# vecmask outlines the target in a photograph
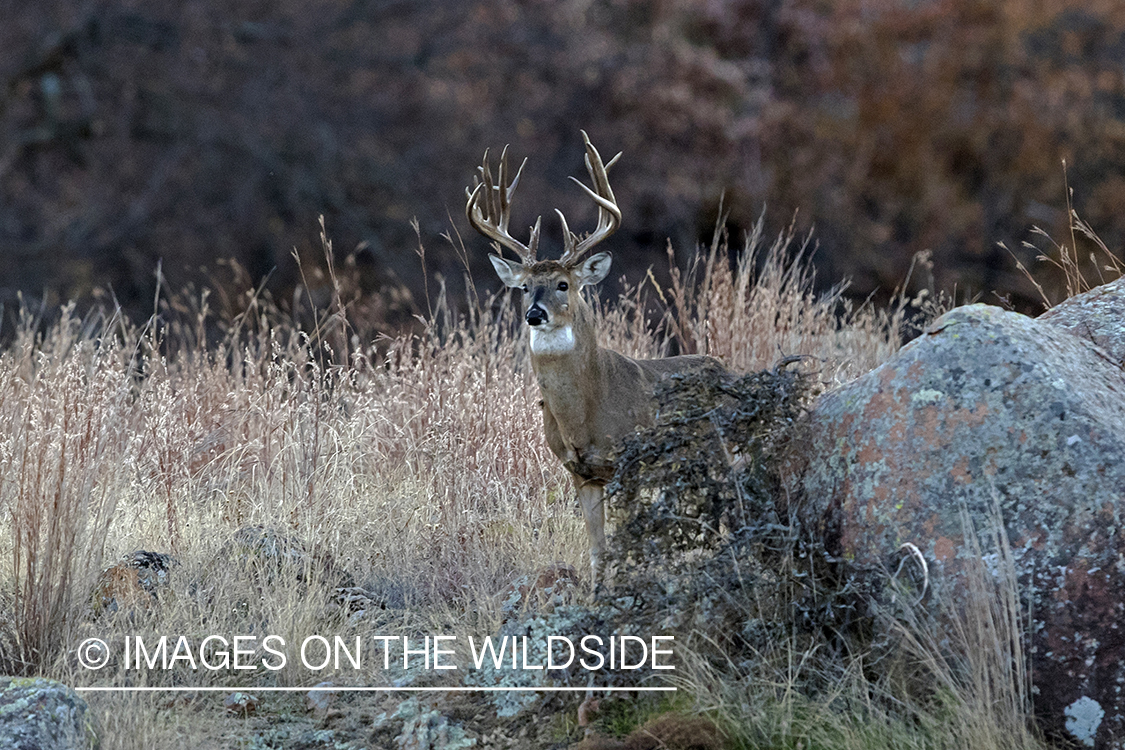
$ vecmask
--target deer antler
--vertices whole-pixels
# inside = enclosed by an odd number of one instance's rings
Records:
[[[530,230],[530,242],[526,245],[512,237],[508,230],[511,210],[511,201],[519,182],[527,158],[521,164],[514,177],[509,183],[508,177],[507,146],[502,151],[499,168],[499,183],[494,185],[488,159],[488,149],[484,155],[482,164],[478,169],[480,175],[473,190],[466,189],[466,216],[471,226],[485,236],[516,253],[525,265],[535,261],[539,241],[541,217]]]
[[[562,223],[564,240],[564,252],[559,262],[566,266],[573,265],[591,248],[613,234],[620,225],[621,214],[608,180],[607,171],[621,157],[620,152],[604,165],[600,155],[589,139],[587,134],[583,129],[582,134],[586,148],[585,163],[594,185],[593,191],[574,177],[570,178],[590,196],[598,206],[598,224],[594,231],[581,241],[570,231],[562,212],[556,209]]]

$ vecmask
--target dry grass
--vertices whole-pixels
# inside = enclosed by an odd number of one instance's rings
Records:
[[[791,355],[811,357],[832,386],[846,382],[876,367],[893,354],[912,331],[919,315],[927,320],[941,313],[945,300],[931,300],[927,291],[912,299],[904,295],[910,277],[892,294],[894,303],[888,311],[865,304],[857,305],[845,296],[846,284],[838,284],[826,292],[817,292],[811,259],[815,246],[810,236],[798,237],[793,227],[771,240],[764,236],[764,222],[759,218],[737,252],[731,253],[726,236],[717,232],[710,246],[698,250],[685,272],[672,266],[670,288],[665,289],[648,280],[665,313],[655,328],[649,329],[634,311],[643,308],[645,285],[630,289],[604,316],[603,345],[634,356],[664,356],[670,351],[715,355],[733,372],[745,373],[764,369]],[[928,265],[928,258],[921,255],[916,261]]]
[[[1088,222],[1081,218],[1073,206],[1073,190],[1067,187],[1067,211],[1069,235],[1069,244],[1056,242],[1048,232],[1039,227],[1033,227],[1032,231],[1037,240],[1047,244],[1047,250],[1027,241],[1022,243],[1025,248],[1037,251],[1036,260],[1051,267],[1055,276],[1062,276],[1061,289],[1047,289],[1036,274],[1029,270],[1009,248],[1000,243],[1014,258],[1018,269],[1037,292],[1045,311],[1062,301],[1114,280],[1125,274],[1125,262],[1110,250]],[[1093,246],[1084,256],[1079,249],[1080,240]]]
[[[686,669],[675,676],[682,689],[705,703],[739,748],[865,750],[876,748],[908,748],[920,750],[1045,750],[1050,746],[1033,729],[1030,677],[1025,668],[1021,640],[1026,637],[1026,613],[1020,609],[1014,564],[997,510],[988,529],[975,530],[964,514],[969,563],[965,577],[966,604],[958,608],[932,596],[919,604],[911,591],[896,604],[882,603],[876,616],[881,642],[874,648],[861,646],[862,641],[826,633],[808,633],[783,612],[762,604],[762,591],[772,587],[752,582],[735,598],[745,602],[747,623],[770,614],[787,634],[772,639],[748,660],[717,667],[713,658],[694,650],[688,651]]]
[[[126,672],[120,663],[93,675],[76,668],[72,649],[84,636],[281,632],[298,641],[307,634],[357,632],[346,611],[332,606],[335,572],[318,578],[310,568],[347,573],[353,581],[394,605],[374,621],[384,634],[416,634],[437,627],[492,633],[500,618],[500,594],[514,578],[559,560],[585,570],[586,539],[565,473],[544,442],[526,343],[510,298],[483,300],[467,319],[452,320],[439,295],[424,332],[375,342],[362,341],[337,288],[312,333],[301,332],[249,292],[235,319],[214,321],[205,296],[166,303],[149,324],[137,328],[118,317],[82,322],[67,308],[50,328],[26,317],[14,345],[0,355],[0,417],[9,427],[0,438],[0,575],[4,671],[55,675],[77,683],[183,684],[184,676]],[[919,300],[905,301],[889,313],[846,305],[839,289],[820,297],[813,292],[807,245],[788,235],[766,243],[759,226],[732,259],[723,241],[702,250],[693,266],[664,290],[643,284],[602,305],[604,343],[632,354],[657,355],[674,349],[712,353],[740,372],[769,366],[784,355],[808,355],[833,382],[853,378],[895,352]],[[180,563],[157,603],[94,620],[89,598],[104,562],[138,549],[170,552]],[[182,733],[189,713],[170,718],[149,698],[94,698],[111,747],[145,747]],[[233,541],[237,530],[254,526],[272,529],[294,554],[269,565]],[[727,700],[729,676],[699,673],[691,685],[704,706]],[[279,685],[314,685],[322,676],[291,665],[270,677]],[[781,688],[767,715],[797,716],[809,710]],[[237,686],[242,676],[199,671],[192,684]],[[641,312],[663,300],[667,314],[649,320]],[[787,653],[795,670],[808,655],[797,649]],[[224,331],[215,345],[202,345],[215,325]],[[175,317],[176,309],[194,311],[192,318]]]
[[[954,741],[949,746],[1018,749],[1042,746],[1042,740],[1030,729],[1027,719],[1032,709],[1030,676],[1024,663],[1022,642],[1027,635],[1028,613],[1021,610],[1015,564],[1005,531],[996,494],[988,528],[975,530],[966,510],[961,511],[966,545],[965,606],[959,610],[942,600],[935,600],[939,612],[908,606],[889,626],[898,647],[892,657],[900,661],[914,684],[922,683],[937,696],[928,712],[920,716],[920,722]]]

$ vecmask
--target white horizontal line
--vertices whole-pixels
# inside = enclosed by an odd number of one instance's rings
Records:
[[[162,687],[149,686],[135,687],[91,686],[73,688],[77,692],[271,692],[579,692],[592,691],[615,692],[675,692],[677,687],[612,687],[608,686],[594,687],[352,687],[345,686],[313,687]]]

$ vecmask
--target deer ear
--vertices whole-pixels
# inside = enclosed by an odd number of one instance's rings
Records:
[[[592,256],[585,260],[578,272],[577,276],[580,286],[584,286],[596,284],[603,280],[608,275],[611,265],[612,257],[609,252],[602,252]]]
[[[519,262],[511,261],[495,255],[490,254],[489,258],[497,273],[502,282],[508,287],[513,288],[518,288],[522,286],[526,277],[526,272],[523,266]]]

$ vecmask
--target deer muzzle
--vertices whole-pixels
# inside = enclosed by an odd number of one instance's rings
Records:
[[[537,304],[534,304],[528,308],[525,318],[528,324],[534,327],[547,323],[549,319],[546,310]]]

